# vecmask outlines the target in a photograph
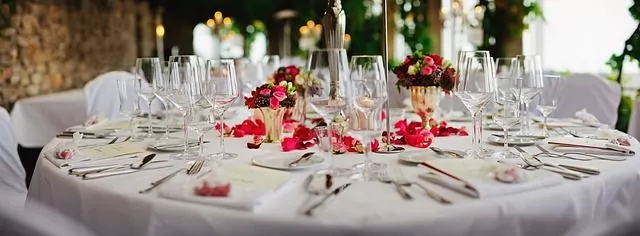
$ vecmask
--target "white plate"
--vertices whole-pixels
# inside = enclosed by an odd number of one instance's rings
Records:
[[[442,158],[446,158],[444,156],[437,154],[431,150],[429,149],[427,150],[417,150],[405,151],[398,154],[398,159],[402,161],[414,164],[418,164],[430,160]]]
[[[288,164],[300,157],[303,153],[266,153],[252,158],[252,164],[263,167],[281,170],[295,170],[306,169],[321,166],[325,162],[325,158],[317,154],[317,153],[310,158],[306,161],[301,162],[297,165],[291,168]]]
[[[541,139],[534,138],[530,137],[509,137],[509,145],[527,146],[537,144],[535,143],[541,140]],[[492,136],[490,136],[486,139],[490,142],[499,144],[503,145],[504,143],[504,139],[500,137]]]

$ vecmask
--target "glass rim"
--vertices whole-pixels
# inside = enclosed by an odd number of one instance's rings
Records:
[[[346,49],[342,48],[324,48],[320,49],[315,49],[311,51],[311,53],[318,52],[337,52],[335,51],[341,52],[345,52],[346,54]]]

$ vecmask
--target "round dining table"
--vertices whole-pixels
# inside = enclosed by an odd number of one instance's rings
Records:
[[[399,161],[398,154],[372,154],[373,161],[387,163],[387,170],[399,169],[409,181],[417,181],[451,200],[453,204],[441,204],[428,197],[418,188],[407,188],[414,200],[406,200],[399,196],[392,185],[375,181],[354,183],[341,194],[334,197],[313,216],[300,215],[300,208],[310,197],[304,186],[305,180],[313,170],[307,169],[288,172],[288,181],[279,188],[276,196],[249,211],[181,201],[160,197],[157,190],[141,195],[139,191],[148,187],[150,183],[189,165],[183,160],[174,159],[171,153],[158,153],[157,159],[164,159],[173,167],[97,179],[87,180],[68,174],[68,168],[59,168],[43,156],[64,139],[53,139],[45,148],[37,164],[27,199],[38,201],[84,224],[100,235],[279,235],[461,235],[487,236],[550,235],[640,235],[640,156],[630,156],[624,161],[595,160],[587,161],[543,157],[542,160],[598,168],[602,173],[577,180],[561,179],[558,184],[533,190],[492,197],[473,198],[418,178],[427,169]],[[239,154],[237,159],[220,161],[222,165],[252,165],[252,158],[262,155],[285,155],[279,144],[264,144],[258,149],[248,149],[246,145],[253,138],[246,136],[242,138],[226,138],[226,151]],[[470,136],[435,137],[431,145],[446,149],[464,150],[472,145]],[[334,156],[332,162],[335,167],[350,167],[365,160],[363,154],[348,153]],[[208,153],[219,151],[217,137],[210,131],[206,139],[213,142],[205,144],[204,151]],[[504,147],[486,141],[489,136],[502,132],[483,130],[483,146],[488,149],[500,149]],[[525,150],[530,153],[540,152],[533,146],[526,146]],[[236,117],[228,122],[234,124],[242,121],[245,117]],[[472,124],[449,122],[450,126],[458,127]],[[632,140],[632,146],[636,151],[640,145],[637,140]],[[405,146],[406,151],[427,150]],[[134,144],[146,148],[146,141]],[[297,150],[292,153],[303,153],[310,150]],[[309,149],[318,152],[316,146]]]

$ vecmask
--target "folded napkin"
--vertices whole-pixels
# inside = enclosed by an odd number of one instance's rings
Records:
[[[513,183],[507,183],[501,182],[495,179],[494,172],[496,168],[503,168],[508,165],[485,160],[467,159],[435,159],[426,162],[427,163],[460,179],[471,188],[466,188],[458,181],[425,167],[423,168],[437,174],[421,174],[420,178],[425,180],[466,194],[467,195],[480,198],[488,198],[524,192],[560,184],[564,179],[559,175],[545,170],[533,171],[523,171],[525,181]]]
[[[635,155],[635,154],[637,148],[632,146],[625,146],[613,143],[609,140],[591,139],[586,138],[566,137],[555,137],[547,140],[547,144],[553,145],[552,149],[559,152],[579,152],[591,154],[612,155]]]
[[[217,206],[233,209],[247,211],[254,211],[256,207],[264,203],[272,200],[278,198],[280,188],[288,179],[289,174],[285,172],[267,169],[246,165],[228,165],[220,168],[217,172],[199,179],[192,176],[177,176],[160,189],[159,196],[164,198],[195,203]],[[208,183],[217,182],[226,182],[231,184],[231,191],[227,197],[208,197],[200,196],[195,194],[195,188],[201,186],[206,179]]]
[[[50,148],[44,151],[44,157],[53,163],[56,167],[64,167],[87,161],[110,160],[122,158],[127,158],[145,151],[134,144],[126,142],[85,148],[75,149],[73,155],[66,159],[61,159],[56,156],[56,152],[60,149],[60,146],[65,144],[65,142],[61,142],[61,143],[52,148]]]
[[[575,113],[575,118],[579,120],[584,124],[589,126],[598,127],[602,126],[605,124],[601,124],[599,120],[592,114],[586,111],[586,109],[583,109]]]

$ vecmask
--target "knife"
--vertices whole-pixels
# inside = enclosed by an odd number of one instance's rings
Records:
[[[140,169],[151,162],[155,157],[157,155],[153,153],[142,158],[142,160],[138,162],[132,163],[128,165],[121,165],[123,164],[113,166],[101,167],[97,167],[91,168],[87,171],[88,170],[80,171],[82,175],[86,175],[90,173],[105,172],[110,171],[108,170],[113,170],[128,166],[131,169]]]
[[[115,171],[105,172],[107,173],[100,172],[96,173],[92,173],[81,176],[83,180],[87,180],[100,178],[112,176],[120,175],[139,172],[140,171],[153,170],[165,168],[174,166],[172,165],[164,165],[166,166],[161,166],[152,168],[138,169],[128,169]]]
[[[336,188],[328,194],[327,194],[318,202],[314,204],[303,213],[308,216],[313,216],[313,211],[324,204],[328,199],[335,197],[342,192],[352,184],[350,183],[346,183]]]
[[[93,167],[79,168],[72,168],[68,171],[70,175],[82,175],[90,173],[100,172],[104,172],[106,170],[111,170],[124,168],[130,166],[127,164],[108,164],[110,165],[105,165]],[[154,160],[149,162],[150,165],[150,163],[154,163],[167,162],[167,160]]]
[[[536,135],[509,135],[510,138],[525,138],[542,139],[546,139],[547,137],[548,136]],[[504,138],[504,135],[498,134],[493,134],[491,135],[497,137],[501,138]]]

